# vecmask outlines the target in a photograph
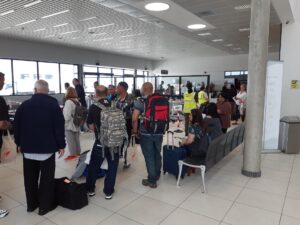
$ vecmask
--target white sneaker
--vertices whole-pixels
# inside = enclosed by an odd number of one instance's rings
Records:
[[[88,196],[91,197],[95,196],[97,194],[94,192],[88,192]]]
[[[0,209],[0,218],[3,218],[8,215],[9,211],[4,209]]]
[[[106,195],[105,198],[107,200],[111,200],[112,199],[112,195]]]

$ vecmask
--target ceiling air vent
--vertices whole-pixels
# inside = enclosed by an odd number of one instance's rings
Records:
[[[206,11],[204,11],[196,13],[194,14],[197,15],[199,17],[205,17],[214,15],[214,12],[210,10]]]

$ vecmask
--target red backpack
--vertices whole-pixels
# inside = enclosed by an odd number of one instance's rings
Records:
[[[144,126],[149,133],[154,134],[163,134],[168,130],[169,126],[169,103],[168,98],[165,97],[159,94],[154,94],[150,96],[146,99],[145,106],[145,111],[143,119],[143,122]]]

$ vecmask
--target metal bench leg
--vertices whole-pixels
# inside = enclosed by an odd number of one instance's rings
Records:
[[[178,162],[179,170],[179,172],[177,182],[177,187],[181,186],[180,185],[179,182],[180,184],[181,175],[182,173],[183,163],[180,159]]]
[[[205,175],[206,167],[204,166],[200,166],[201,172],[202,181],[203,187],[203,192],[201,193],[206,193],[205,179]]]

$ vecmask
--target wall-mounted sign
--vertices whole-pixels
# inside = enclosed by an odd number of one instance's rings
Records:
[[[299,80],[291,80],[291,89],[299,89]]]

